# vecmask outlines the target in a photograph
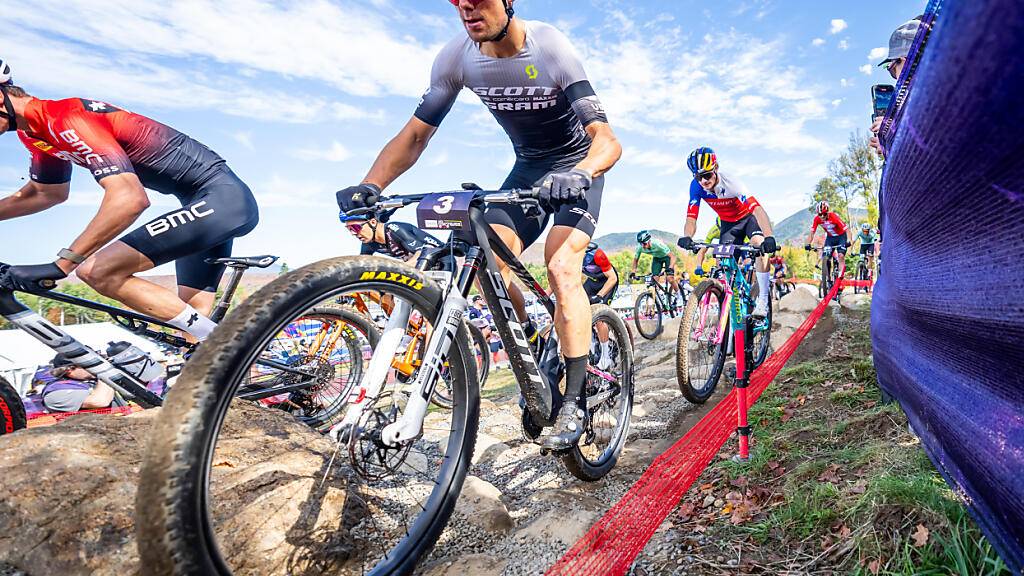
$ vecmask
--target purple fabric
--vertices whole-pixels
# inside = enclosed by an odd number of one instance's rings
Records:
[[[872,306],[874,357],[880,385],[899,400],[932,460],[957,493],[963,495],[978,525],[1016,574],[1024,570],[1024,267],[1024,1],[1017,0],[964,0],[943,5],[912,81],[912,89],[894,127],[882,185],[882,270]]]

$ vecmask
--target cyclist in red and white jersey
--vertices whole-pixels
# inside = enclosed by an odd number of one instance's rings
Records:
[[[850,244],[849,231],[848,227],[838,214],[830,210],[830,204],[822,199],[816,206],[816,215],[812,224],[812,229],[805,244],[805,250],[810,251],[818,226],[822,227],[826,233],[824,246],[832,248],[839,254],[841,259],[845,255]]]
[[[766,253],[773,253],[779,248],[772,234],[771,223],[765,211],[742,183],[719,170],[716,155],[710,147],[699,147],[690,154],[687,164],[694,176],[690,186],[690,196],[684,234],[677,244],[684,249],[691,250],[701,201],[708,203],[720,218],[720,244],[742,244],[748,241],[754,247],[762,247]],[[768,314],[770,279],[767,258],[762,256],[757,259],[758,297],[753,316],[764,317]]]
[[[0,113],[0,134],[15,130],[31,155],[30,181],[13,195],[0,199],[0,221],[37,213],[68,199],[73,163],[87,169],[105,191],[98,211],[82,233],[50,263],[10,267],[6,280],[11,287],[32,291],[49,288],[72,272],[100,293],[168,323],[202,341],[215,327],[208,317],[224,266],[205,263],[208,258],[230,257],[233,238],[247,234],[258,223],[258,209],[251,191],[228,167],[223,158],[199,142],[163,124],[100,101],[76,98],[52,101],[34,98],[12,82],[9,66],[0,59],[0,91],[3,97],[3,109]],[[150,204],[145,188],[177,197],[182,207],[161,216],[113,241],[130,227]],[[175,260],[178,286],[177,294],[134,275]]]

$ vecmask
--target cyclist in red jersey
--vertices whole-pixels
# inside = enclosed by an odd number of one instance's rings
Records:
[[[678,246],[691,251],[701,200],[707,202],[720,217],[720,244],[742,244],[748,241],[754,247],[762,247],[767,254],[778,250],[777,242],[773,236],[771,223],[765,211],[742,183],[720,171],[714,151],[707,147],[699,147],[690,154],[687,164],[694,176],[690,186],[690,197],[683,237],[679,239]],[[767,257],[757,258],[758,299],[752,315],[764,318],[768,312],[770,278]]]
[[[816,215],[812,224],[812,228],[805,245],[805,250],[810,251],[817,228],[821,226],[826,232],[824,246],[833,248],[841,257],[845,256],[847,249],[850,244],[849,229],[839,215],[831,211],[829,203],[823,200],[816,205]]]
[[[12,82],[9,67],[0,59],[0,91],[3,97],[3,110],[0,114],[0,134],[15,130],[31,155],[30,181],[16,193],[0,200],[0,221],[40,212],[68,199],[73,163],[88,169],[105,192],[98,211],[82,233],[50,263],[11,267],[4,281],[12,288],[31,291],[49,288],[72,272],[100,293],[118,300],[130,307],[168,322],[201,341],[215,327],[208,317],[224,266],[207,264],[205,259],[229,257],[233,239],[251,231],[258,221],[258,210],[252,192],[227,166],[224,160],[206,146],[163,124],[100,101],[75,98],[55,101],[36,99]],[[177,197],[182,206],[120,237],[150,205],[146,188]],[[177,294],[138,277],[134,274],[175,260],[178,286]]]

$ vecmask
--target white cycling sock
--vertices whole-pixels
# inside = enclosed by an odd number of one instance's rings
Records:
[[[770,286],[770,272],[757,272],[757,279],[759,288],[758,299],[759,302],[763,302],[768,299]]]
[[[216,326],[214,322],[205,316],[201,314],[191,306],[186,304],[182,312],[172,319],[168,321],[169,324],[186,332],[201,341],[206,339]]]

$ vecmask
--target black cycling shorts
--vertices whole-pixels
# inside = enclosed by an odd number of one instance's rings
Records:
[[[211,265],[204,261],[209,258],[220,258],[230,256],[233,239],[249,233],[258,223],[259,217],[256,201],[247,185],[224,165],[219,175],[210,179],[190,196],[176,195],[182,204],[182,208],[171,211],[126,234],[120,240],[150,259],[156,267],[175,260],[177,284],[203,291],[215,292],[225,269],[224,265]]]
[[[604,286],[606,281],[604,280],[595,280],[585,277],[583,287],[589,299],[597,295]],[[619,285],[617,280],[612,289],[606,295],[601,298],[600,303],[610,305],[615,296]]]
[[[720,228],[721,233],[719,243],[725,245],[739,245],[744,244],[754,236],[759,235],[763,237],[764,235],[755,217],[751,214],[735,222],[722,221]]]
[[[832,236],[830,235],[825,238],[824,246],[833,248],[841,254],[846,254],[848,245],[846,237],[843,235]]]
[[[553,212],[542,209],[541,215],[527,216],[523,205],[505,204],[489,205],[484,216],[488,223],[502,225],[514,230],[523,243],[523,249],[535,243],[546,227]],[[565,226],[578,229],[593,238],[598,221],[605,177],[600,176],[593,179],[592,185],[584,198],[573,204],[562,205],[554,214],[554,226]],[[542,162],[519,159],[502,185],[502,189],[525,189],[540,186],[547,174],[569,170],[573,165],[559,166],[557,162]]]
[[[860,254],[863,255],[871,254],[872,256],[875,252],[875,244],[871,243],[872,244],[866,244],[862,243],[860,247]]]

